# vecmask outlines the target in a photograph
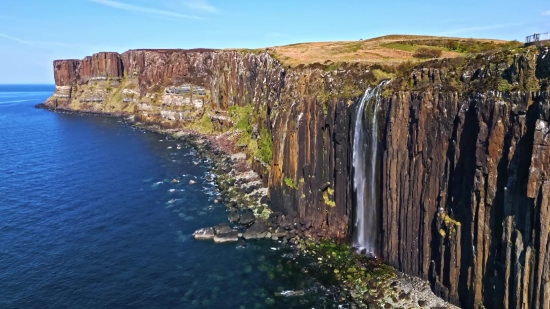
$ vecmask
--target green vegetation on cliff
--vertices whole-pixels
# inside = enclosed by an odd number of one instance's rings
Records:
[[[241,131],[241,136],[237,143],[239,145],[246,145],[250,155],[255,157],[268,164],[271,162],[272,156],[272,137],[268,130],[264,126],[267,115],[266,105],[262,108],[255,108],[251,105],[239,106],[234,105],[228,108],[228,115],[233,121],[235,123],[234,128]]]

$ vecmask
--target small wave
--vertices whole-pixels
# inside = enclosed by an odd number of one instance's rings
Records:
[[[165,182],[161,181],[158,181],[160,182],[157,182],[150,186],[153,188],[157,187]]]
[[[0,104],[15,103],[19,103],[23,102],[34,101],[32,100],[12,100],[8,101],[0,101]]]

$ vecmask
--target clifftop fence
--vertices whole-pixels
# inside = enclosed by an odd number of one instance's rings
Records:
[[[526,38],[525,42],[525,46],[529,46],[534,45],[541,46],[550,43],[550,33],[535,33],[534,35],[528,36]]]

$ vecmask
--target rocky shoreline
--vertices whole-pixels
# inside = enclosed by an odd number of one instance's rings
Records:
[[[205,240],[217,243],[235,242],[239,246],[246,246],[246,242],[261,239],[269,239],[285,245],[293,246],[298,254],[308,256],[326,271],[334,273],[334,282],[341,289],[340,300],[350,302],[350,308],[459,308],[444,301],[432,292],[428,283],[418,278],[407,276],[376,260],[367,259],[362,255],[355,253],[349,246],[331,241],[326,236],[327,231],[314,229],[311,219],[294,216],[286,216],[281,213],[271,211],[266,182],[261,176],[253,171],[250,158],[243,152],[235,152],[238,130],[221,134],[206,134],[190,129],[163,129],[155,125],[145,125],[135,121],[132,116],[125,114],[77,111],[52,108],[44,104],[39,104],[35,107],[59,113],[115,118],[142,130],[165,135],[184,142],[196,149],[200,155],[212,161],[212,179],[220,191],[220,198],[214,202],[224,204],[228,212],[228,220],[215,226],[201,228],[193,233],[193,237],[199,241]],[[293,291],[299,294],[303,291]]]

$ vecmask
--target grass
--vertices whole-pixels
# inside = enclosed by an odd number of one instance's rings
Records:
[[[332,188],[328,188],[324,193],[323,191],[323,197],[325,204],[331,207],[335,207],[336,205],[335,201],[333,200],[334,196],[334,191]]]
[[[394,43],[389,43],[382,45],[387,48],[401,50],[409,52],[413,52],[416,51],[417,47],[413,45],[410,45],[396,42]]]
[[[413,57],[418,58],[424,58],[428,59],[433,58],[440,58],[443,52],[441,49],[436,48],[420,47],[414,52]]]
[[[393,74],[386,72],[380,69],[373,69],[372,72],[375,77],[377,81],[380,81],[393,78],[394,76]]]
[[[523,45],[516,41],[509,41],[482,39],[472,39],[445,37],[399,35],[391,35],[360,41],[320,42],[304,43],[273,47],[270,51],[271,55],[278,59],[284,66],[295,67],[302,65],[322,65],[331,69],[337,68],[339,63],[352,63],[356,62],[370,64],[378,63],[395,65],[404,62],[410,61],[418,63],[424,61],[413,56],[418,48],[431,48],[441,50],[441,57],[448,58],[460,57],[472,53],[478,53],[498,49],[504,49],[518,47]]]
[[[207,110],[206,110],[201,118],[187,125],[188,128],[196,130],[201,133],[208,134],[210,134],[214,132],[214,127]]]
[[[285,184],[289,187],[294,189],[298,189],[298,188],[297,184],[290,178],[286,177],[284,179]]]
[[[270,164],[272,157],[272,136],[266,128],[261,127],[259,130],[259,136],[257,140],[252,138],[253,129],[252,124],[260,124],[262,119],[265,119],[267,111],[262,109],[260,110],[253,109],[253,105],[248,105],[244,106],[231,106],[228,110],[228,116],[235,122],[234,129],[241,130],[241,135],[236,144],[246,145],[250,154],[258,158],[263,162]]]
[[[258,146],[256,153],[256,156],[260,158],[260,160],[267,163],[271,163],[272,157],[272,137],[267,130],[267,129],[262,128],[261,130],[260,128],[260,134]]]
[[[297,247],[301,256],[305,256],[311,258],[319,268],[314,271],[309,271],[311,275],[322,276],[327,280],[337,283],[343,290],[350,291],[355,291],[356,297],[354,301],[358,302],[358,307],[365,308],[384,308],[380,303],[369,304],[369,307],[365,302],[365,297],[377,300],[380,293],[389,296],[394,292],[389,283],[390,279],[395,277],[396,273],[394,269],[375,260],[369,259],[364,255],[356,253],[350,245],[346,244],[337,244],[333,242],[324,240],[317,243],[309,239],[298,243]],[[345,297],[342,293],[340,297]]]

